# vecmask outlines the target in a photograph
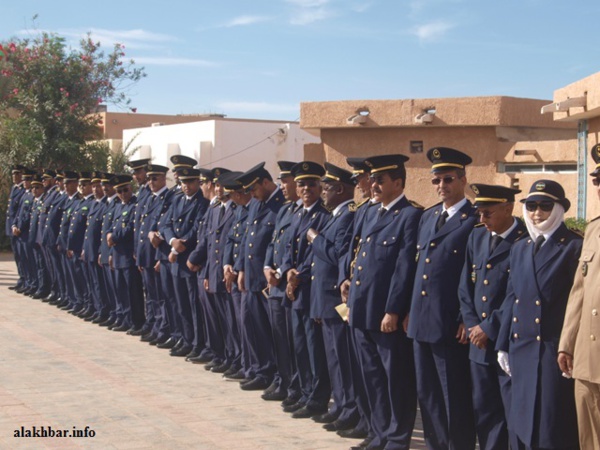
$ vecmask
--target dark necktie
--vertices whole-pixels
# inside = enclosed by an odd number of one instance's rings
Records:
[[[225,213],[225,207],[223,204],[220,208],[219,215],[219,222],[221,222]]]
[[[533,254],[536,255],[541,247],[545,241],[545,237],[543,235],[539,235],[536,239],[534,247]]]
[[[503,239],[502,237],[496,234],[491,237],[490,249],[490,253],[491,255]]]
[[[388,210],[384,207],[380,207],[378,211],[378,219],[380,219],[387,211]]]
[[[436,223],[436,232],[440,230],[446,222],[446,220],[448,217],[448,213],[447,211],[443,211]]]

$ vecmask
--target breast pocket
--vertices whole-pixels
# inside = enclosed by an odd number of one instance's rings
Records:
[[[595,253],[594,251],[588,250],[583,250],[579,259],[580,263],[581,270],[584,277],[588,274],[589,270],[589,266],[593,260]]]
[[[375,256],[377,260],[381,261],[385,261],[392,257],[392,256],[396,250],[398,243],[396,236],[392,236],[388,237],[382,237],[378,239],[373,247],[374,247]]]

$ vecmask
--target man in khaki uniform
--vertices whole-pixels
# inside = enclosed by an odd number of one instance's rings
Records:
[[[600,449],[600,276],[600,221],[598,217],[591,221],[587,227],[579,263],[567,307],[559,346],[558,363],[565,377],[575,377],[575,393],[580,444],[582,449]],[[591,174],[593,183],[600,198],[600,144],[596,144],[592,149],[592,157],[596,164],[595,169]]]

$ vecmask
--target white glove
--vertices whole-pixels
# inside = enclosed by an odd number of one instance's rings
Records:
[[[498,354],[497,359],[500,366],[503,371],[509,376],[511,376],[511,372],[509,362],[509,356],[507,352],[503,351],[498,351]]]

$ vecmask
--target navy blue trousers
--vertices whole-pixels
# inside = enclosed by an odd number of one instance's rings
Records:
[[[375,438],[370,445],[388,448],[409,449],[415,421],[417,397],[412,344],[403,331],[399,330],[391,333],[383,333],[379,331],[353,328],[358,353],[371,414],[370,426]]]
[[[468,346],[456,343],[444,343],[436,344],[414,341],[414,349],[418,394],[426,444],[430,449],[446,449],[467,450],[475,448],[475,423],[471,397],[470,363],[468,357]]]

